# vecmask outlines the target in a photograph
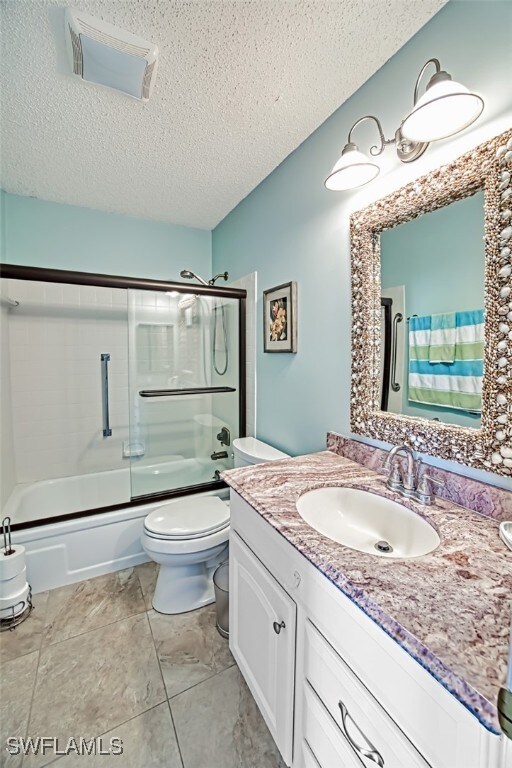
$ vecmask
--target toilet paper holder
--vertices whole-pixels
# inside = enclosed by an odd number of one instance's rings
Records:
[[[11,520],[9,516],[6,516],[2,521],[2,525],[4,545],[4,555],[7,556],[11,555],[15,552],[12,547],[11,530]]]
[[[31,587],[24,576],[26,569],[24,565],[24,547],[12,548],[11,527],[11,518],[7,516],[2,521],[3,542],[4,546],[3,551],[0,550],[0,555],[4,560],[4,566],[7,562],[6,558],[16,555],[11,562],[9,558],[8,574],[2,566],[2,574],[0,580],[1,593],[0,603],[0,632],[14,629],[28,618],[33,608]],[[15,589],[20,586],[17,584],[13,591],[13,584],[20,576],[23,584],[21,590]],[[20,558],[23,568],[19,570]],[[14,575],[12,574],[13,568],[10,566],[14,566]],[[6,590],[8,596],[3,596]],[[11,604],[11,599],[15,600]],[[1,607],[7,603],[6,607]]]

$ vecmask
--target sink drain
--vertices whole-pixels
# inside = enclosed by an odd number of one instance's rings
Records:
[[[374,548],[380,552],[385,553],[389,553],[393,552],[393,548],[390,543],[384,540],[379,540],[374,546]]]

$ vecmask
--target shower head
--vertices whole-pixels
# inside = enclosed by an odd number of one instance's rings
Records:
[[[189,309],[194,306],[196,302],[198,297],[194,295],[185,294],[179,301],[177,306],[179,310],[184,310]]]
[[[229,277],[228,271],[221,273],[217,274],[208,281],[205,280],[196,274],[189,270],[183,270],[180,272],[180,276],[185,279],[195,279],[202,284],[210,287],[214,286],[216,281],[221,278],[227,281]]]
[[[192,272],[188,270],[183,270],[180,272],[180,276],[185,279],[195,279],[202,284],[208,286],[209,284],[208,282],[199,276]]]

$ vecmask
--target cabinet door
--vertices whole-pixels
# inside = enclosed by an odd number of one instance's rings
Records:
[[[286,764],[291,766],[293,735],[295,645],[296,625],[296,605],[278,583],[236,533],[232,531],[230,543],[230,648]]]

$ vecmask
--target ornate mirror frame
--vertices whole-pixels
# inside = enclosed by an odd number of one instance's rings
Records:
[[[351,431],[355,433],[393,444],[407,444],[423,453],[504,475],[512,475],[512,147],[512,129],[408,185],[351,216],[352,332]],[[480,189],[484,189],[485,245],[485,342],[481,429],[466,427],[381,411],[379,405],[381,298],[380,262],[380,235],[382,231],[472,195]]]

